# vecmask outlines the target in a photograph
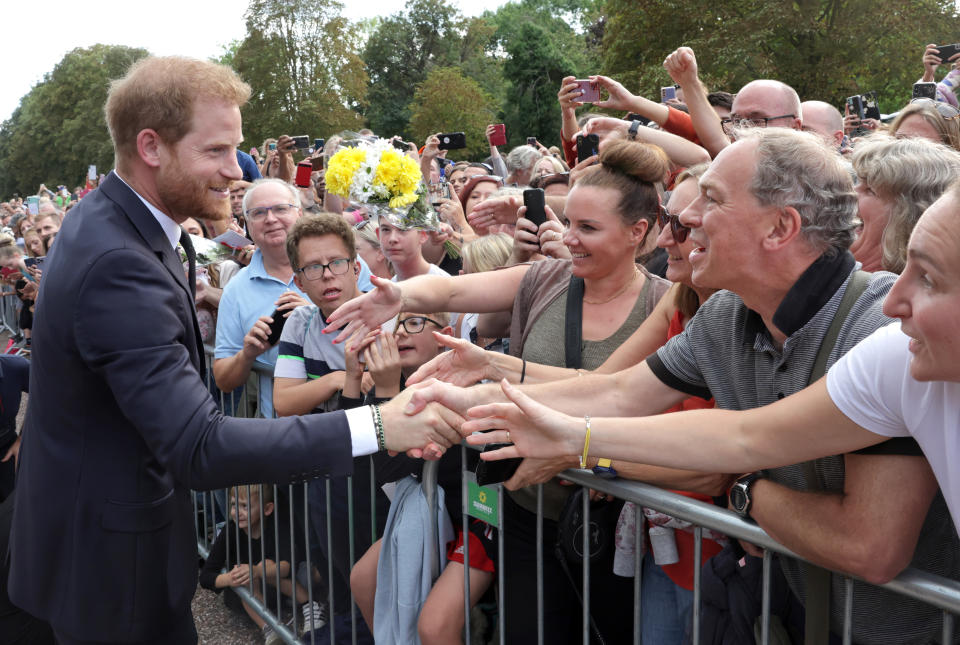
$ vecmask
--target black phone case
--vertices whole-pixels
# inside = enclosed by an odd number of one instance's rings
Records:
[[[286,319],[283,312],[276,310],[270,315],[274,322],[269,325],[270,331],[267,341],[270,346],[276,345],[280,338]]]
[[[485,461],[481,460],[477,465],[476,472],[476,479],[478,484],[483,486],[500,483],[509,480],[516,471],[522,461],[522,458],[512,458],[498,461]],[[483,452],[488,452],[513,444],[489,444],[484,447]]]
[[[524,217],[539,227],[546,221],[545,208],[545,198],[543,189],[537,188],[525,189],[523,195],[523,199],[526,210]]]
[[[466,147],[465,133],[462,132],[439,134],[440,143],[438,147],[442,150],[461,149]]]

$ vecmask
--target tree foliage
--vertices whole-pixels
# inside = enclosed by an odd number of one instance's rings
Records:
[[[340,15],[342,4],[334,0],[252,0],[246,13],[247,36],[233,54],[233,68],[253,87],[253,96],[242,111],[246,141],[257,146],[264,138],[281,134],[321,136],[344,129],[357,129],[363,126],[359,111],[363,107],[367,88],[367,80],[356,37],[349,22]]]
[[[413,101],[409,107],[411,114],[409,129],[416,141],[425,141],[430,134],[462,131],[466,133],[467,149],[457,153],[458,157],[482,158],[489,152],[489,146],[484,135],[486,126],[494,121],[496,103],[493,97],[483,90],[477,82],[463,76],[459,68],[434,68],[416,89]]]
[[[94,164],[102,171],[113,167],[113,151],[103,112],[110,81],[123,76],[132,63],[148,54],[146,50],[118,46],[96,45],[92,47],[73,49],[24,97],[16,111],[0,128],[0,194],[33,194],[42,182],[53,188],[59,184],[74,186],[83,182],[89,164]]]
[[[509,84],[504,112],[508,135],[514,145],[521,143],[527,136],[536,136],[539,141],[548,145],[558,145],[561,117],[556,97],[562,78],[575,73],[574,66],[542,27],[527,21],[521,27],[516,37],[510,41],[507,50],[509,57],[504,65],[504,72]]]
[[[712,88],[734,92],[747,82],[759,78],[775,78],[793,86],[804,100],[819,99],[842,108],[845,96],[876,89],[884,112],[894,112],[910,99],[911,85],[922,74],[921,56],[927,42],[955,43],[960,24],[955,5],[951,0],[908,0],[884,6],[865,0],[800,0],[749,5],[724,1],[694,0],[681,4],[668,0],[607,0],[605,4],[606,23],[603,40],[603,71],[646,96],[657,96],[659,87],[672,82],[662,68],[662,60],[675,48],[686,44],[695,50],[703,79]]]

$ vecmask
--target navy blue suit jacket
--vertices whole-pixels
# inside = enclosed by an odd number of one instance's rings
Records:
[[[79,640],[134,641],[154,638],[190,617],[190,604],[197,582],[197,551],[190,489],[212,489],[232,484],[265,482],[288,483],[324,475],[347,475],[353,470],[349,428],[342,412],[271,420],[239,419],[221,416],[203,382],[204,360],[192,296],[181,264],[159,224],[135,193],[112,173],[66,217],[45,266],[35,317],[29,404],[20,455],[11,550],[10,595],[15,604]]]

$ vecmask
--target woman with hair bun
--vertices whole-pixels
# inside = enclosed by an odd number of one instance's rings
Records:
[[[615,141],[603,146],[599,164],[585,171],[568,195],[564,212],[570,224],[564,233],[548,230],[539,232],[539,245],[562,242],[570,252],[570,259],[548,259],[491,272],[452,277],[422,276],[396,283],[374,278],[377,289],[340,307],[330,318],[331,328],[347,325],[337,340],[344,340],[357,329],[370,330],[405,310],[490,312],[511,311],[510,352],[526,362],[591,369],[598,367],[647,318],[670,283],[648,273],[634,261],[661,212],[658,186],[669,171],[669,162],[661,148],[643,143]],[[503,496],[505,524],[511,528],[505,535],[505,566],[512,578],[504,599],[508,642],[534,642],[537,636],[536,585],[536,488],[530,485],[543,480],[544,544],[545,643],[579,642],[581,608],[566,568],[576,582],[581,574],[579,563],[559,561],[554,550],[560,513],[574,488],[562,486],[553,476],[570,466],[568,462],[530,462],[524,462],[506,485],[512,492]],[[612,575],[612,561],[593,565],[591,613],[606,642],[629,642],[622,624],[623,611],[630,611],[632,581]],[[491,560],[497,558],[495,540],[477,540]],[[566,349],[564,332],[573,324],[579,340]],[[451,339],[438,334],[436,339],[446,345]]]

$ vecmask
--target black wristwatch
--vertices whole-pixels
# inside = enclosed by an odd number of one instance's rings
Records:
[[[754,482],[761,477],[761,473],[757,472],[745,475],[736,480],[729,492],[729,499],[732,509],[744,518],[751,519],[750,510],[752,505],[751,488]]]
[[[635,141],[640,127],[641,127],[642,123],[637,120],[633,120],[631,124],[628,129],[628,139],[631,141]]]

